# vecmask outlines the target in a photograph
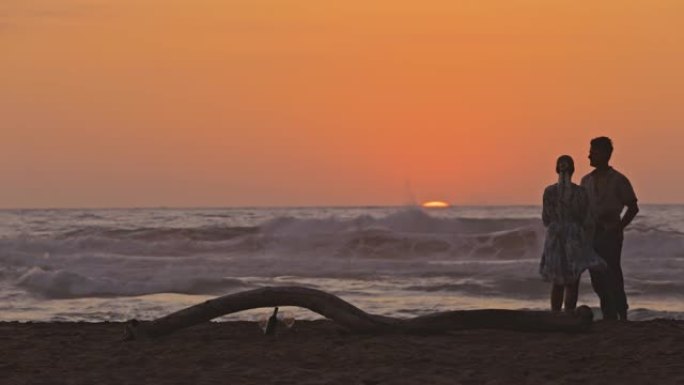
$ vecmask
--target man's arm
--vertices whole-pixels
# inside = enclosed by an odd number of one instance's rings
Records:
[[[627,205],[627,210],[621,220],[621,228],[624,230],[632,221],[638,213],[639,212],[639,208],[636,200]]]
[[[626,177],[622,176],[622,180],[619,186],[618,190],[619,196],[622,202],[627,206],[627,210],[621,220],[621,228],[624,230],[632,221],[640,210],[637,203],[637,198],[633,188],[630,182]]]

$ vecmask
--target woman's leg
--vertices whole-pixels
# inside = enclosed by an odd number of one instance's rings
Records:
[[[580,278],[578,278],[573,284],[565,285],[564,289],[565,295],[564,302],[566,311],[570,311],[575,310],[578,299],[578,294]]]
[[[562,307],[563,301],[563,297],[565,286],[553,284],[551,291],[551,311],[560,311]]]

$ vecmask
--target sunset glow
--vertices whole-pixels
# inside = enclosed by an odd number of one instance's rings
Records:
[[[410,205],[433,196],[458,196],[457,204],[539,204],[544,187],[555,180],[554,161],[562,153],[575,157],[576,181],[590,169],[587,157],[589,139],[604,134],[615,141],[613,164],[633,181],[641,202],[682,202],[684,181],[670,176],[682,174],[684,133],[681,102],[684,98],[684,27],[684,1],[613,0],[596,2],[491,0],[478,2],[426,1],[283,1],[35,0],[2,0],[0,10],[0,207],[260,206],[307,205]]]
[[[427,201],[429,202],[424,202],[422,205],[422,207],[427,208],[448,208],[450,205],[448,203],[441,201]]]

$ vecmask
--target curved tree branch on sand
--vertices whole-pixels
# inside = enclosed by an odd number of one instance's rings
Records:
[[[581,306],[573,312],[560,312],[490,309],[440,312],[408,319],[402,319],[369,314],[334,295],[320,290],[302,287],[289,286],[287,287],[266,287],[222,296],[181,310],[149,322],[130,322],[126,327],[125,339],[140,339],[160,337],[180,329],[208,321],[221,316],[250,309],[281,306],[294,306],[306,308],[331,320],[350,331],[360,333],[440,333],[457,330],[485,328],[530,331],[552,331],[575,332],[588,330],[593,320],[593,314],[587,306]]]

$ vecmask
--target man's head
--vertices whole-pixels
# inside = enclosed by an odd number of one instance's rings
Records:
[[[596,167],[607,166],[610,159],[613,151],[613,147],[611,139],[607,137],[598,137],[591,140],[590,145],[589,159],[591,167]]]
[[[562,155],[557,159],[556,166],[556,172],[559,174],[564,172],[571,176],[574,172],[574,161],[572,157],[568,155]]]

